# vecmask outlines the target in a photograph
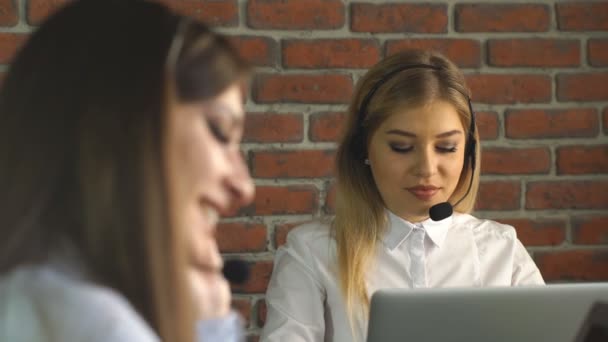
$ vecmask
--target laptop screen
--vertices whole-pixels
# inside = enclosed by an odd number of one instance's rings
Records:
[[[604,342],[608,341],[608,302],[596,302],[593,306],[582,325],[577,338],[574,342]]]

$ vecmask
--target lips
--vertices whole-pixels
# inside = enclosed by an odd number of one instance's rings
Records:
[[[220,272],[223,264],[218,248],[215,236],[218,222],[220,216],[215,206],[211,203],[207,203],[201,202],[200,207],[200,213],[202,220],[193,221],[200,223],[191,226],[193,230],[188,242],[192,251],[192,255],[193,261],[197,268],[205,272],[214,273]]]
[[[202,197],[198,199],[198,209],[206,225],[214,229],[218,223],[221,215],[225,212],[225,206],[221,205],[222,202],[206,197]]]
[[[427,201],[431,200],[434,195],[440,190],[440,188],[433,186],[428,185],[430,186],[419,186],[408,188],[406,189],[412,194],[419,199],[423,201]]]

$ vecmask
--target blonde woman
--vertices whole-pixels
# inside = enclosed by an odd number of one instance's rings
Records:
[[[412,288],[508,286],[544,283],[539,271],[519,240],[513,227],[489,220],[479,219],[469,214],[473,208],[479,184],[480,147],[475,118],[463,75],[453,63],[439,54],[425,51],[408,51],[388,57],[369,70],[359,83],[348,111],[345,129],[338,148],[336,160],[337,188],[335,219],[307,224],[290,231],[286,245],[277,251],[273,273],[266,295],[268,314],[262,337],[265,342],[286,341],[363,341],[366,335],[370,296],[380,288]]]
[[[251,200],[254,188],[238,148],[244,123],[243,90],[249,70],[224,37],[209,30],[205,25],[175,14],[159,3],[137,0],[73,0],[46,21],[33,34],[12,62],[0,92],[0,269],[0,341],[121,341],[144,342],[243,341],[244,335],[239,316],[230,309],[230,290],[222,274],[222,262],[215,239],[217,216]]]

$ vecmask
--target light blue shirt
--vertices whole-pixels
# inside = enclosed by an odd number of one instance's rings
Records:
[[[62,341],[97,341],[112,342],[116,341],[151,342],[161,340],[151,328],[120,293],[90,281],[82,264],[75,258],[55,258],[44,264],[35,266],[22,266],[0,277],[0,341],[21,342]],[[225,318],[196,322],[196,336],[198,340],[208,342],[244,342],[243,326],[241,317],[234,311]]]

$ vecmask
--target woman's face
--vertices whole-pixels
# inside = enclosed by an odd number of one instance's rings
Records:
[[[178,228],[187,230],[186,236],[193,251],[194,260],[199,266],[213,270],[221,270],[222,264],[215,237],[215,231],[219,216],[228,212],[234,208],[249,203],[254,195],[254,187],[240,152],[239,146],[243,132],[244,112],[241,89],[239,84],[234,84],[213,99],[198,103],[181,103],[175,104],[169,114],[167,144],[169,179],[172,206]]]
[[[411,222],[418,222],[428,218],[428,211],[431,206],[448,200],[455,190],[464,164],[464,156],[466,137],[464,129],[455,107],[445,101],[435,101],[417,108],[408,108],[397,112],[387,118],[372,135],[368,148],[368,158],[375,183],[387,208],[395,214]]]

